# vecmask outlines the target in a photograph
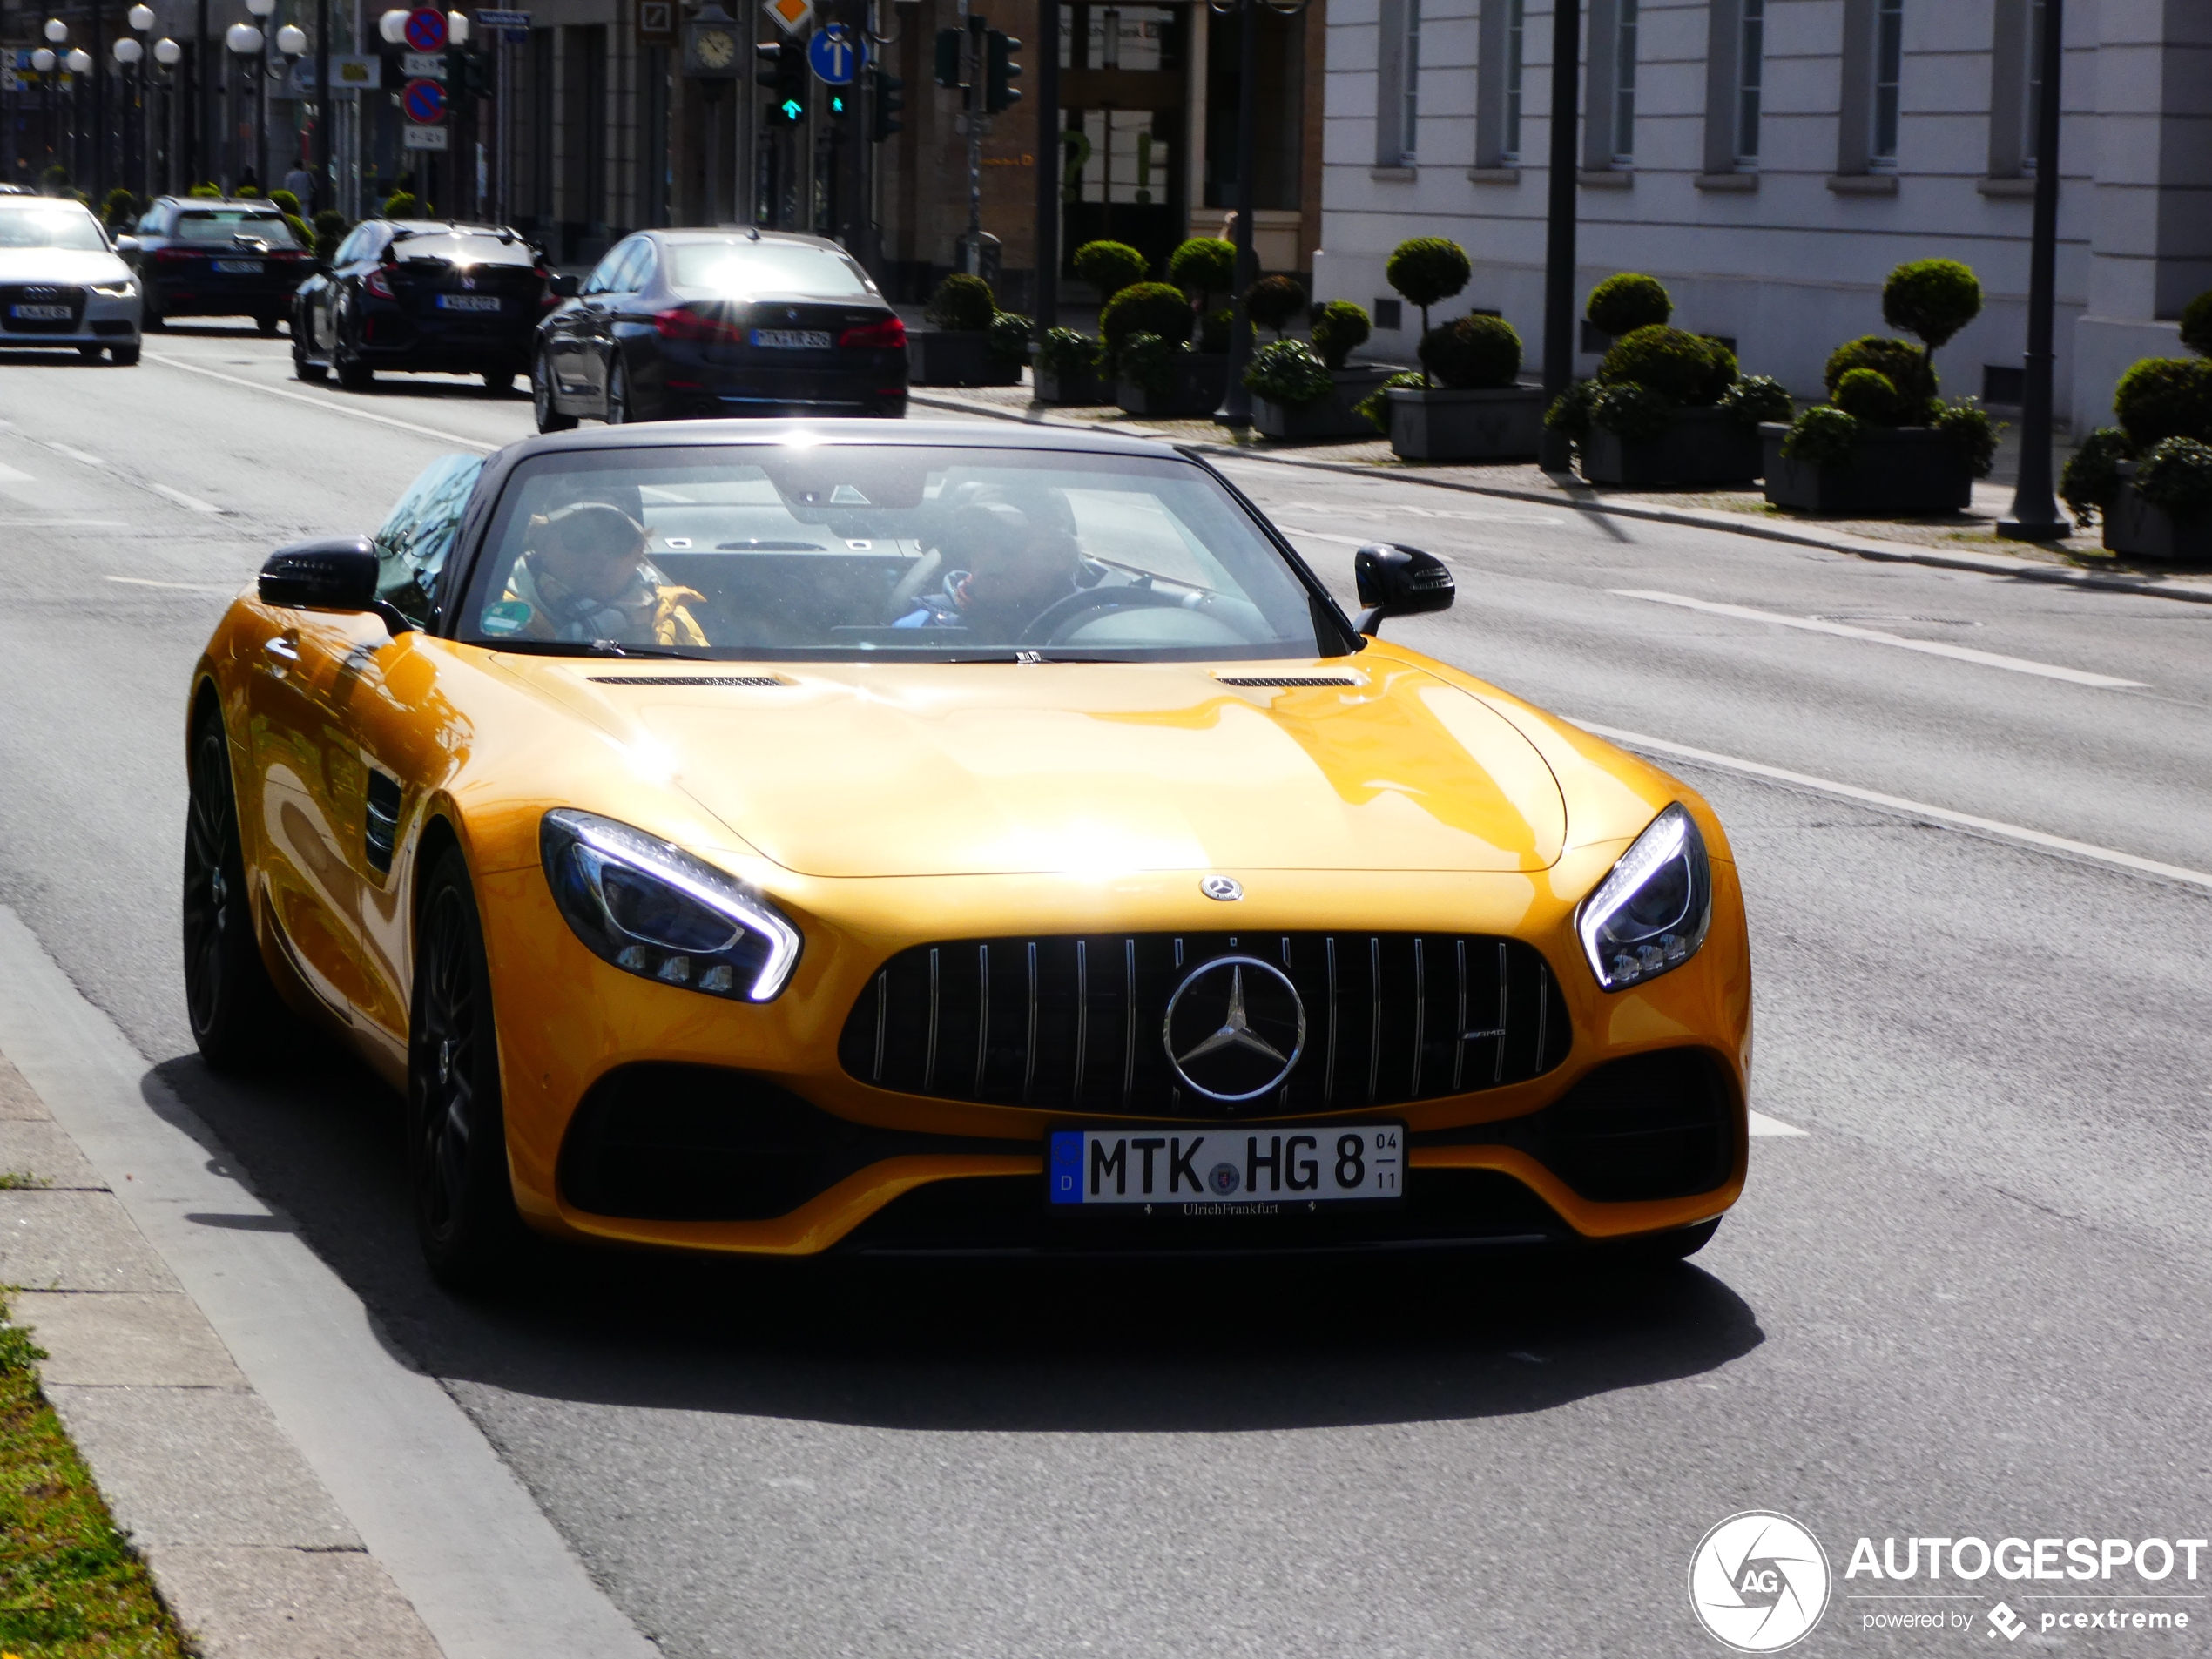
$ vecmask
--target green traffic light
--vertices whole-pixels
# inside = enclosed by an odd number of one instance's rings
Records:
[[[795,123],[800,119],[804,113],[804,107],[797,99],[786,99],[779,107],[789,121]]]

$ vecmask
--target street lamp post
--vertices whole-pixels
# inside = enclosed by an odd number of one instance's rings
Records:
[[[257,181],[265,195],[270,188],[267,133],[267,85],[269,72],[268,48],[272,43],[268,20],[275,9],[276,0],[245,0],[247,9],[253,17],[258,40],[253,59],[255,140],[253,151]]]
[[[232,56],[232,67],[224,75],[224,107],[226,166],[222,185],[225,196],[235,193],[242,160],[238,155],[237,78],[248,57],[258,57],[263,48],[262,32],[252,24],[240,23],[231,25],[225,33],[225,45]]]
[[[49,17],[41,30],[49,49],[44,52],[48,65],[48,139],[49,167],[58,164],[73,177],[75,170],[73,98],[69,107],[71,117],[65,126],[59,93],[61,78],[66,66],[67,24],[58,18]]]
[[[308,51],[308,41],[305,31],[294,24],[286,24],[276,31],[276,47],[283,61],[284,81],[288,84],[293,81],[298,62]],[[299,152],[296,118],[288,123],[287,173],[292,167],[304,165],[305,158]],[[311,221],[315,209],[312,199],[300,203],[301,217]]]
[[[165,138],[160,179],[164,190],[172,191],[179,188],[182,132],[179,107],[179,86],[176,69],[184,54],[181,44],[173,38],[165,36],[153,44],[152,57],[164,72],[162,79],[165,108]]]
[[[41,46],[31,53],[32,68],[39,76],[44,97],[44,147],[49,158],[52,157],[57,148],[55,84],[57,77],[57,56],[51,48]],[[43,181],[44,168],[38,170]]]
[[[1257,90],[1258,22],[1263,8],[1286,18],[1302,14],[1310,0],[1211,0],[1214,11],[1238,17],[1239,28],[1239,83],[1236,153],[1235,216],[1231,334],[1224,402],[1212,417],[1216,423],[1239,430],[1251,425],[1251,395],[1242,381],[1251,354],[1252,327],[1244,294],[1258,276],[1254,249],[1254,207],[1253,157],[1258,97]]]
[[[135,71],[135,80],[139,94],[138,136],[144,150],[150,152],[150,146],[142,141],[146,138],[143,64],[145,48],[142,42],[133,35],[118,36],[112,44],[111,53],[118,66],[127,71]],[[132,173],[130,152],[131,136],[126,124],[123,135],[122,153],[123,172],[127,176]],[[142,167],[138,174],[143,185],[145,168]],[[150,161],[150,156],[142,156],[141,160]]]
[[[2021,451],[2015,495],[2009,516],[1996,526],[2000,537],[2039,542],[2062,539],[2074,527],[2057,505],[2052,488],[2053,388],[2054,361],[2054,295],[2062,62],[2062,0],[2044,0],[2042,38],[2033,45],[2039,55],[2035,196],[2033,209],[2027,340],[2024,360]]]
[[[1554,0],[1546,274],[1543,387],[1547,406],[1566,392],[1573,376],[1576,243],[1576,152],[1579,106],[1580,0]],[[1571,465],[1570,440],[1547,425],[1540,441],[1540,466],[1547,472],[1565,472]]]
[[[81,47],[72,49],[63,60],[71,77],[71,104],[72,134],[71,157],[73,164],[82,163],[86,125],[81,96],[85,77],[95,69],[95,63],[91,54]],[[91,134],[94,159],[92,172],[96,184],[101,170],[98,159],[104,143],[104,135],[98,131],[98,114],[96,106],[92,124],[95,129]]]
[[[134,35],[130,43],[136,50],[126,60],[121,51],[124,41],[118,39],[118,60],[137,64],[136,78],[140,109],[140,135],[144,161],[139,181],[145,195],[150,198],[155,193],[156,141],[152,114],[153,93],[148,66],[150,50],[146,41],[158,18],[151,7],[142,3],[131,6],[125,20]]]

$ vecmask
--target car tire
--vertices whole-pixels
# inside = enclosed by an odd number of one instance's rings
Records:
[[[142,303],[141,325],[141,333],[151,332],[157,333],[165,331],[166,327],[165,320],[160,312],[150,306]]]
[[[486,370],[482,372],[481,380],[487,392],[494,395],[505,395],[511,393],[516,376],[514,369]]]
[[[505,1137],[496,1028],[482,932],[466,863],[458,847],[449,847],[431,871],[422,899],[410,1019],[407,1122],[408,1170],[420,1245],[433,1276],[450,1289],[485,1291],[508,1281],[516,1268],[527,1237],[515,1205]]]
[[[307,356],[305,333],[295,321],[292,333],[292,358],[296,379],[303,382],[318,383],[325,381],[329,372],[327,365],[312,362]]]
[[[196,1045],[209,1065],[218,1070],[238,1070],[282,1049],[292,1023],[270,978],[258,943],[246,875],[226,736],[220,714],[210,706],[195,725],[190,753],[183,900],[184,976],[188,1021]]]
[[[115,365],[121,367],[135,366],[140,361],[141,347],[137,342],[125,346],[118,346],[111,348],[111,358]]]
[[[541,349],[532,359],[530,382],[536,429],[541,435],[574,429],[578,422],[577,417],[561,412],[555,402],[551,371],[544,352]]]
[[[608,388],[605,402],[605,421],[610,425],[631,424],[637,418],[631,409],[626,367],[618,354],[610,366]]]
[[[277,332],[280,318],[278,313],[258,313],[253,319],[259,334],[266,337],[273,337]]]
[[[344,327],[341,321],[335,330],[331,354],[333,368],[339,384],[347,390],[358,392],[370,389],[374,383],[374,371],[346,348]]]
[[[90,362],[97,362],[101,357],[105,348],[96,344],[80,345],[77,348],[82,360]]]

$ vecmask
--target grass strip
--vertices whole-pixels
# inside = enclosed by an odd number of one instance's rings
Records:
[[[81,1457],[40,1391],[33,1361],[44,1356],[24,1330],[6,1323],[6,1300],[0,1297],[0,1659],[179,1659],[192,1652],[154,1593],[148,1570],[113,1520]]]

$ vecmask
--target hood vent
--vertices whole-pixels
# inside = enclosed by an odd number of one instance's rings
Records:
[[[626,675],[623,676],[591,676],[592,683],[617,685],[671,687],[770,688],[790,685],[792,682],[779,677],[759,675],[704,676],[691,675],[644,676]]]
[[[1218,683],[1238,687],[1272,688],[1351,687],[1362,684],[1359,678],[1346,676],[1244,676],[1216,675]]]

